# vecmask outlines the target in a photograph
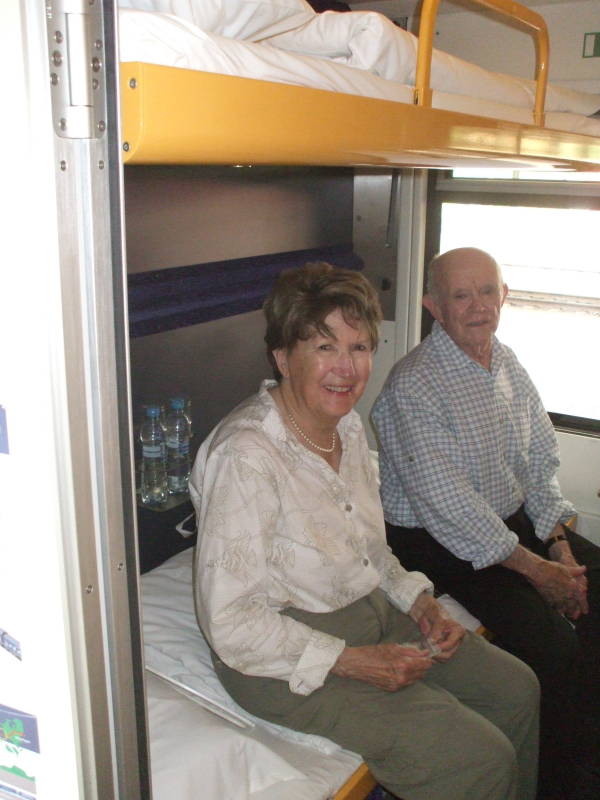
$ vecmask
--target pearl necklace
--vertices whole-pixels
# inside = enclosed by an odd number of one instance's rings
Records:
[[[297,423],[291,412],[288,409],[288,417],[294,429],[307,443],[320,452],[329,454],[334,451],[336,444],[336,430],[333,430],[331,447],[322,447],[311,440],[302,430]]]

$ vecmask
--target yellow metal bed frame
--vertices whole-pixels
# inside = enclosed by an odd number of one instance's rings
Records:
[[[376,785],[376,782],[365,763],[361,764],[338,791],[334,796],[332,800],[364,800]]]
[[[543,128],[549,45],[546,24],[540,15],[510,0],[472,0],[478,4],[495,10],[532,32],[536,50],[536,96],[531,126],[431,108],[430,70],[435,21],[439,0],[425,0],[422,10],[413,105],[251,79],[135,62],[121,64],[122,147],[125,164],[250,164],[289,165],[451,167],[464,165],[556,168],[586,170],[600,169],[600,138]]]

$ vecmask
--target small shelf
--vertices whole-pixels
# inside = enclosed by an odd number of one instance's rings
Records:
[[[195,545],[196,541],[196,533],[185,537],[177,530],[177,526],[194,511],[193,506],[188,496],[181,499],[177,496],[169,499],[173,501],[172,505],[166,504],[164,508],[156,509],[150,508],[138,502],[137,512],[139,557],[141,574],[147,572],[175,554]]]
[[[146,505],[142,502],[140,493],[138,489],[137,494],[137,503],[138,507],[147,511],[161,513],[166,512],[185,504],[190,504],[190,498],[188,493],[173,495],[169,495],[167,500],[164,505],[158,506],[150,506]]]

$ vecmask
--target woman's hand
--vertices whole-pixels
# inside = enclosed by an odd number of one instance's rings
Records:
[[[456,652],[465,634],[465,629],[449,615],[443,606],[429,593],[424,592],[418,596],[409,612],[410,616],[419,626],[421,632],[431,643],[439,648],[439,652],[435,656],[436,661],[448,661]]]
[[[335,675],[364,681],[386,691],[394,692],[421,679],[432,665],[428,651],[415,647],[392,643],[388,644],[346,647],[330,671]]]

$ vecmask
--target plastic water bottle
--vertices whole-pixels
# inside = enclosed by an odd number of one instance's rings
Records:
[[[140,428],[140,438],[142,446],[141,495],[142,502],[146,505],[157,507],[165,504],[168,496],[167,478],[164,453],[165,449],[164,433],[160,421],[160,406],[151,405],[146,407],[146,417]]]
[[[190,424],[185,412],[185,399],[181,397],[170,398],[170,412],[167,416],[166,423],[167,467],[168,494],[183,494],[188,492],[188,482],[190,474]]]
[[[192,412],[191,399],[187,396],[183,396],[184,404],[184,414],[188,421],[189,425],[190,441],[194,435],[193,433]]]

